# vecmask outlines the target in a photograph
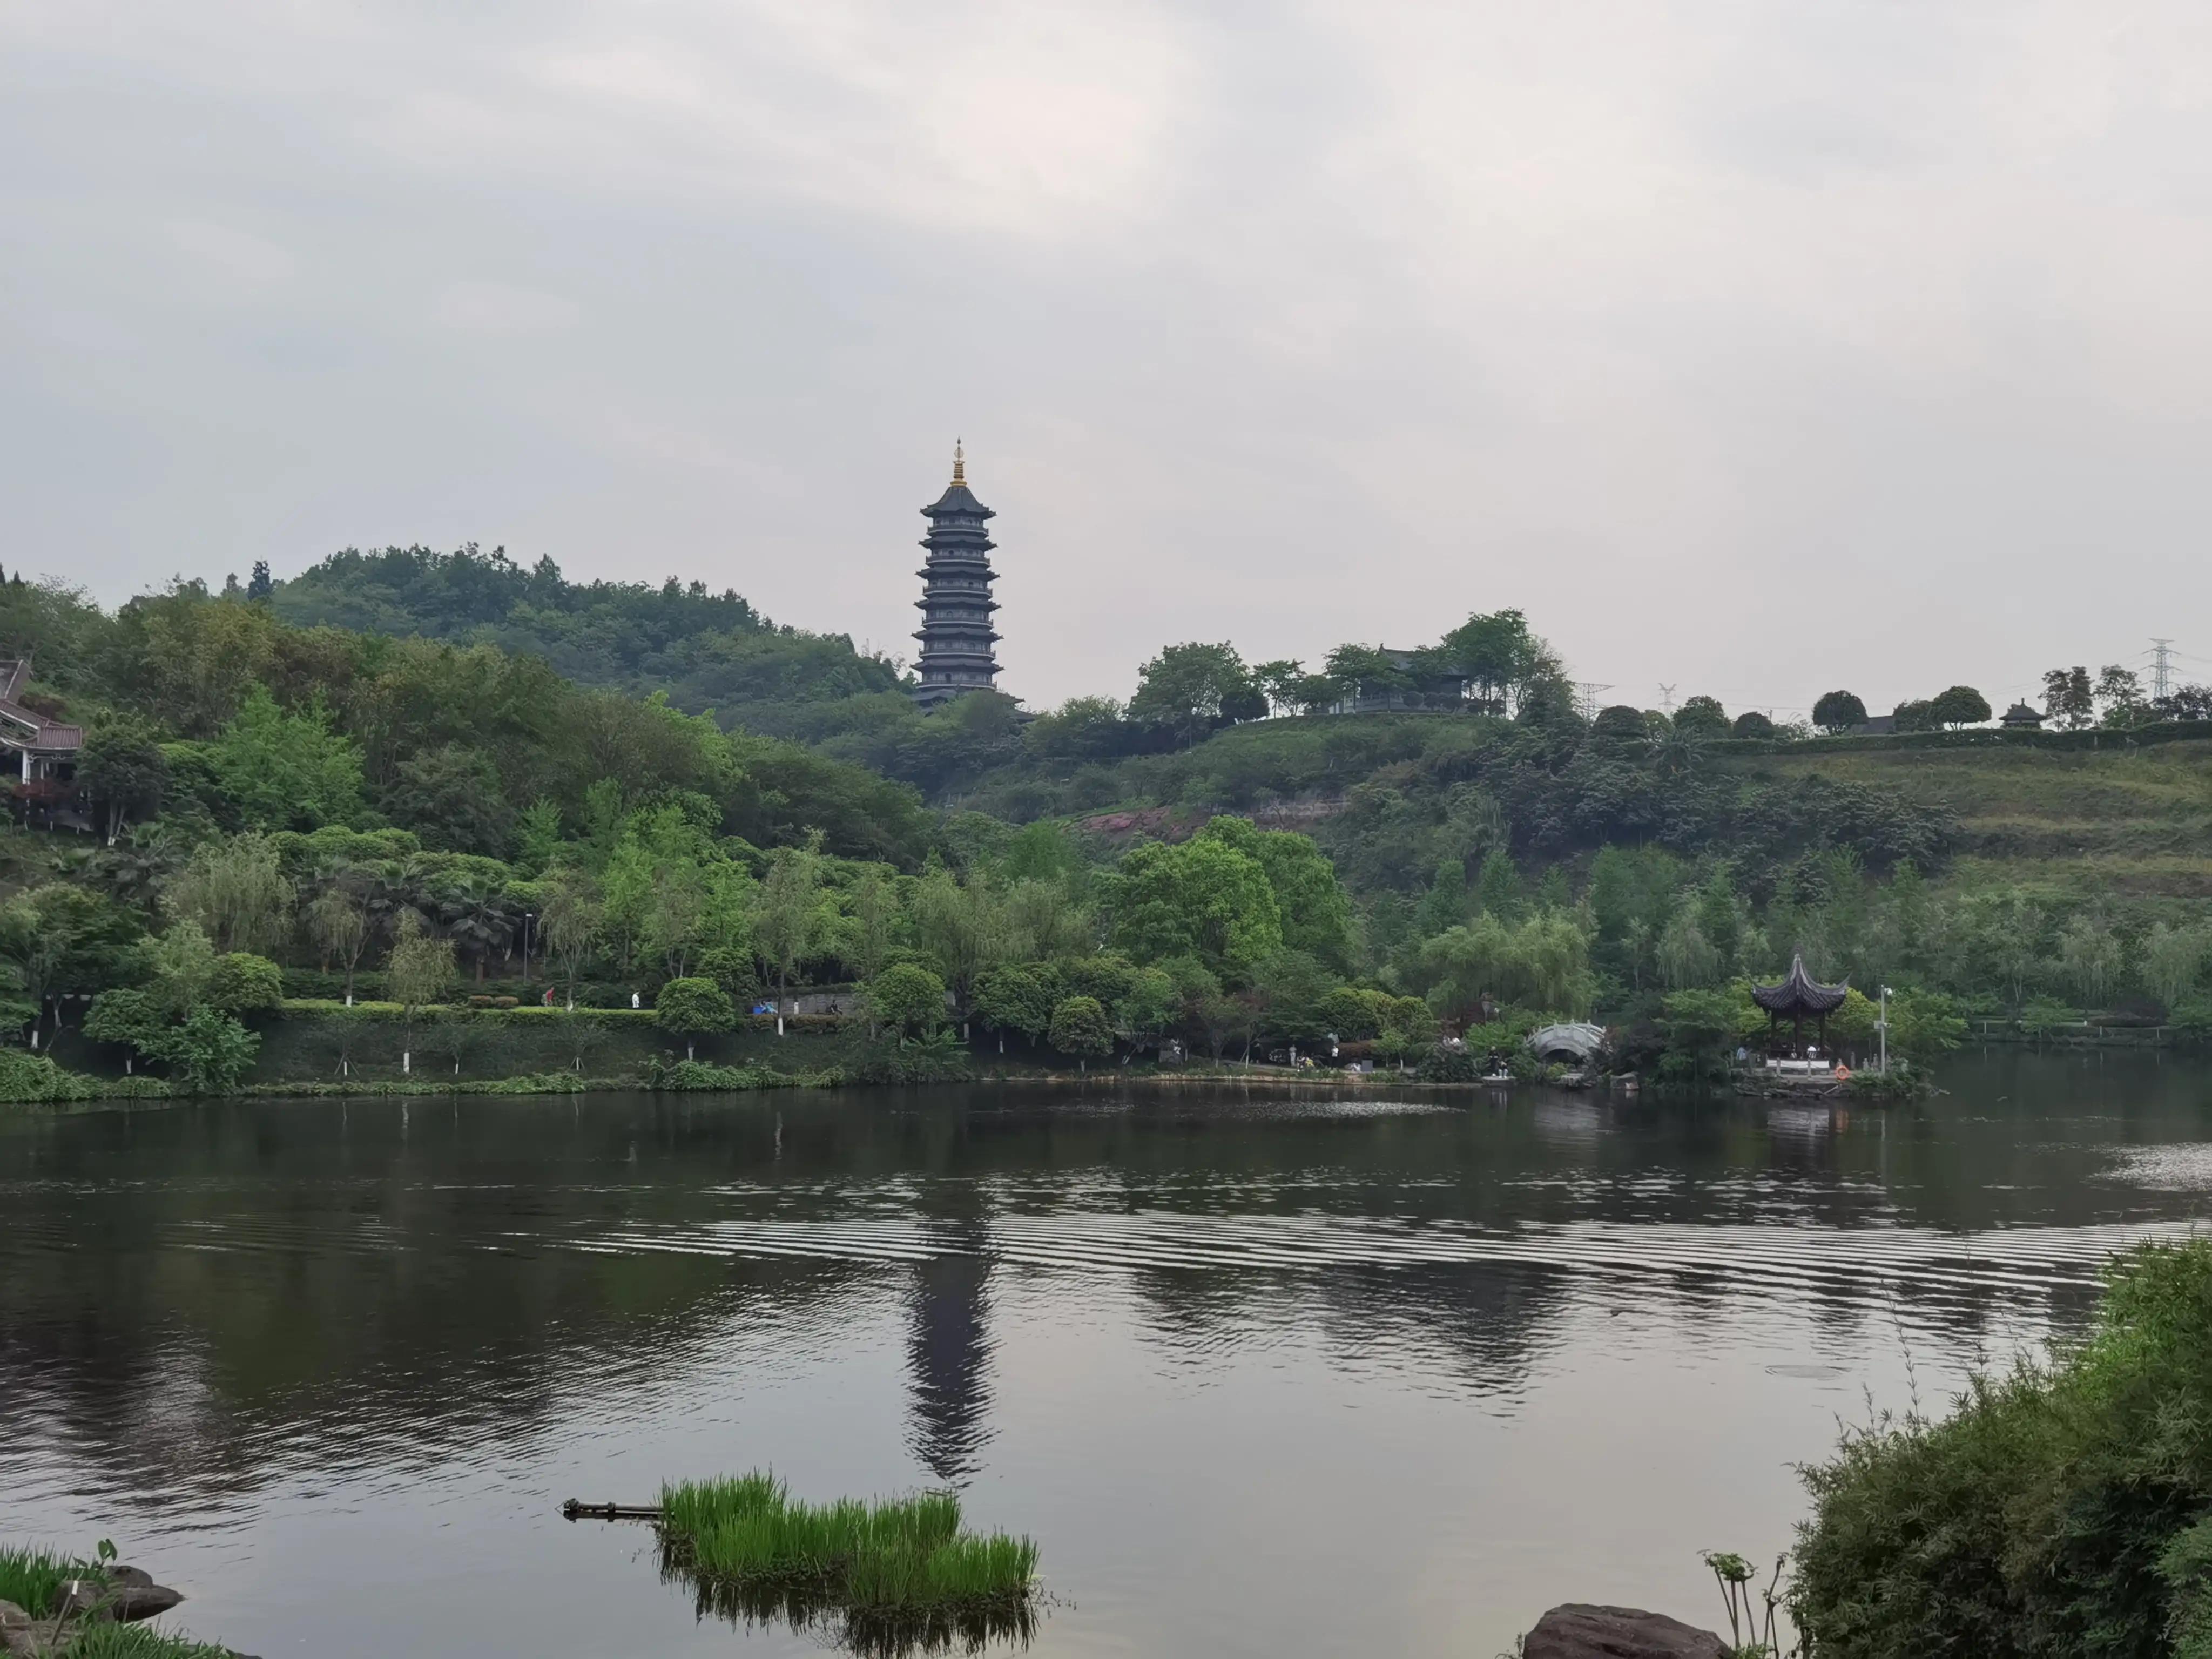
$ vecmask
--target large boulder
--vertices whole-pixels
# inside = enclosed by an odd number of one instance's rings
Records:
[[[1583,1604],[1565,1604],[1548,1611],[1523,1640],[1522,1659],[1728,1659],[1729,1649],[1717,1634],[1692,1627],[1666,1616],[1635,1609]]]

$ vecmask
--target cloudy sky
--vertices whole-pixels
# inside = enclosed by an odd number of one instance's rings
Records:
[[[1420,643],[1476,609],[1521,606],[1583,678],[1652,704],[1662,684],[1782,709],[1844,684],[1879,707],[1963,679],[2007,697],[2055,662],[2125,660],[2166,634],[2212,678],[2212,9],[2184,3],[1753,0],[1351,4],[666,0],[476,4],[5,0],[0,33],[0,562],[64,574],[112,602],[174,574],[297,569],[343,544],[495,543],[582,576],[698,578],[740,589],[777,619],[909,652],[920,506],[939,492],[958,434],[1000,540],[1004,684],[1034,704],[1131,689],[1136,663],[1173,641],[1230,638],[1251,657],[1317,657],[1342,639]]]

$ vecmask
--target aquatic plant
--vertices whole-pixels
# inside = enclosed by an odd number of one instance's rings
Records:
[[[829,1629],[853,1650],[877,1656],[978,1646],[994,1637],[1029,1634],[1038,1550],[1028,1537],[963,1534],[959,1499],[949,1492],[927,1492],[887,1500],[842,1500],[818,1506],[791,1500],[784,1483],[769,1473],[754,1472],[740,1477],[664,1486],[659,1522],[664,1574],[692,1581],[702,1607],[748,1623],[781,1620],[798,1628]]]

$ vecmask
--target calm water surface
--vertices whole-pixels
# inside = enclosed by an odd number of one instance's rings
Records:
[[[1531,1094],[1445,1102],[1123,1090],[237,1104],[0,1120],[0,1535],[81,1544],[106,1534],[190,1595],[185,1626],[262,1656],[775,1654],[819,1650],[813,1638],[696,1620],[685,1595],[660,1583],[640,1529],[561,1522],[562,1498],[649,1500],[662,1480],[772,1466],[810,1498],[955,1485],[975,1520],[1033,1534],[1054,1600],[1031,1649],[1039,1655],[1495,1654],[1554,1601],[1595,1598],[1712,1620],[1698,1549],[1778,1550],[1802,1504],[1792,1468],[1875,1406],[1939,1405],[1966,1373],[2078,1322],[2102,1258],[2127,1239],[2188,1231],[2212,1189],[2212,1072],[2166,1061],[2003,1057],[1954,1062],[1948,1098],[1890,1114],[1750,1103],[1689,1108]]]

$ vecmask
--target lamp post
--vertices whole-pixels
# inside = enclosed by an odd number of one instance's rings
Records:
[[[1892,990],[1885,985],[1880,988],[1880,1004],[1876,1028],[1880,1041],[1880,1073],[1887,1076],[1887,1036],[1888,1026],[1887,1017],[1887,1004]]]
[[[532,923],[534,920],[534,913],[526,912],[524,921],[523,938],[524,977],[526,987],[530,978],[529,969]]]

